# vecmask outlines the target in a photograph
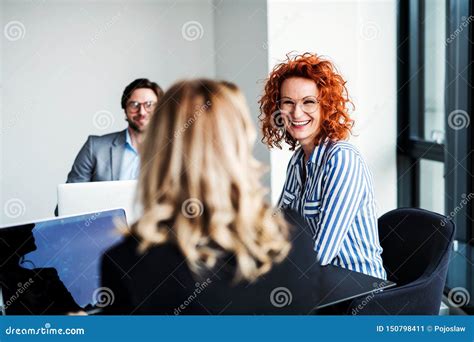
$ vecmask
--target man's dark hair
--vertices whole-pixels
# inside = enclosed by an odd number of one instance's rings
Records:
[[[128,85],[125,89],[122,96],[121,102],[121,106],[124,110],[126,108],[127,102],[134,90],[143,88],[150,89],[154,92],[158,99],[159,102],[164,93],[161,87],[156,83],[149,80],[145,78],[141,78],[135,80]]]

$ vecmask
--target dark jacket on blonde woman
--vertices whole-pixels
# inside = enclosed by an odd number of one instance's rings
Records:
[[[252,283],[245,281],[233,283],[237,266],[235,256],[229,253],[223,253],[213,268],[198,276],[191,271],[183,254],[175,244],[167,243],[152,247],[143,254],[137,251],[141,240],[134,236],[129,236],[119,245],[107,252],[103,259],[103,272],[102,285],[111,289],[114,294],[114,300],[111,306],[105,307],[105,312],[109,314],[162,315],[241,315],[265,314],[278,315],[297,314],[302,315],[311,314],[318,300],[312,296],[318,287],[314,270],[314,256],[309,229],[303,228],[305,223],[294,215],[289,221],[295,226],[291,231],[292,248],[284,261],[273,266],[270,271]]]
[[[314,258],[309,230],[305,230],[304,220],[286,220],[280,212],[275,212],[265,201],[265,190],[259,180],[263,168],[251,155],[256,135],[245,100],[238,88],[228,83],[201,79],[178,82],[167,91],[153,116],[140,149],[142,165],[139,181],[139,199],[144,209],[144,214],[121,243],[105,253],[102,260],[102,286],[110,288],[114,294],[113,303],[104,309],[107,314],[309,314],[316,303],[311,292],[318,288],[312,275]]]

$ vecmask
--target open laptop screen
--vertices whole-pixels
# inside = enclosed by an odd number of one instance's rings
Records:
[[[100,293],[100,260],[103,253],[109,248],[120,241],[122,237],[116,228],[118,222],[126,225],[125,212],[121,209],[113,210],[55,219],[0,229],[0,285],[2,289],[4,312],[8,314],[61,314],[83,310],[89,311],[94,309],[103,293]]]
[[[140,204],[136,202],[137,190],[137,180],[126,180],[124,181],[108,181],[59,184],[57,189],[58,195],[58,212],[60,216],[69,215],[74,215],[86,212],[100,211],[109,210],[115,208],[122,208],[126,211],[127,220],[130,225],[136,221],[141,215],[141,209]]]

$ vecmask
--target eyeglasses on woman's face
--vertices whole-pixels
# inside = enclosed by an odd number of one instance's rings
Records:
[[[297,100],[286,97],[281,98],[278,102],[278,107],[282,112],[291,113],[295,111],[297,104],[302,111],[308,114],[314,113],[317,109],[317,106],[319,102],[316,97],[312,96],[308,96],[301,99]]]

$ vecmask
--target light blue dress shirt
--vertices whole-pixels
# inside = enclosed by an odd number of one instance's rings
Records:
[[[137,150],[133,147],[128,128],[126,131],[126,139],[124,153],[122,157],[122,162],[120,167],[119,180],[130,180],[137,179],[139,174],[140,164],[140,159]]]

